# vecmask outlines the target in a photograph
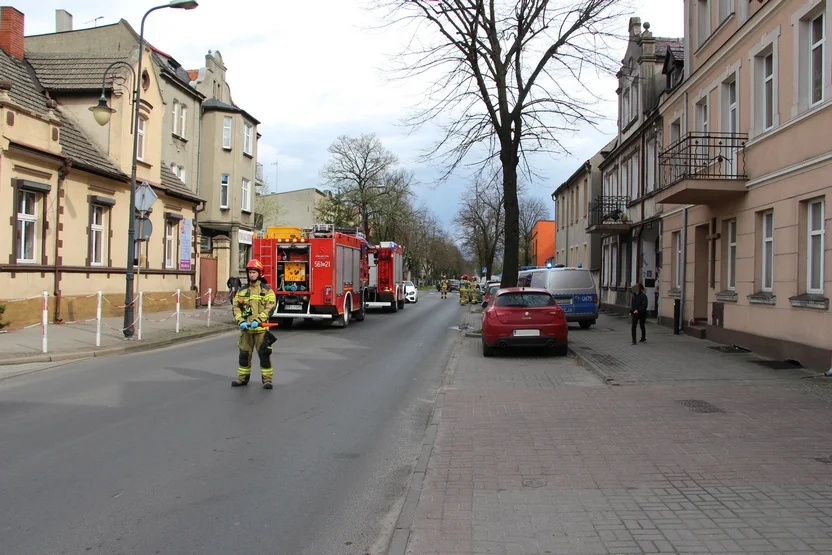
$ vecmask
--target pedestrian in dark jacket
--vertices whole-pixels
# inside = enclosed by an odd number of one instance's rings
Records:
[[[648,298],[644,291],[643,285],[638,281],[632,288],[633,295],[631,302],[631,308],[630,312],[631,318],[632,345],[636,345],[636,328],[640,323],[641,333],[641,342],[646,342],[646,323],[648,308]]]
[[[233,305],[234,298],[238,292],[242,289],[242,283],[239,277],[235,276],[231,276],[227,281],[227,287],[229,291],[229,303]]]

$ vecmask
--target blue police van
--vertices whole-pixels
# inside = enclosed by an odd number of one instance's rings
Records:
[[[588,269],[579,268],[555,267],[553,268],[539,268],[522,270],[518,275],[518,286],[525,287],[542,288],[548,290],[553,296],[558,304],[564,311],[567,322],[578,322],[581,328],[586,329],[595,324],[598,316],[598,298],[594,279]]]

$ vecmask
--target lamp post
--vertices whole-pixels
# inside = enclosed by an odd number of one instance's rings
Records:
[[[134,75],[133,108],[131,120],[131,132],[133,136],[133,144],[130,189],[130,205],[129,210],[135,210],[137,161],[138,147],[139,103],[141,99],[142,77],[142,64],[144,48],[143,38],[145,22],[148,15],[157,10],[165,8],[173,8],[190,10],[199,6],[196,0],[171,0],[168,4],[157,6],[150,9],[142,17],[140,30],[138,62],[138,70]],[[135,233],[135,219],[132,212],[128,218],[128,239],[126,277],[124,322],[123,335],[128,339],[134,335],[134,309],[133,304]],[[97,106],[89,108],[93,113],[96,122],[103,126],[109,123],[111,115],[116,111],[107,106],[104,85],[107,73],[116,65],[121,64],[130,65],[123,62],[115,62],[108,67],[102,80],[102,95]]]

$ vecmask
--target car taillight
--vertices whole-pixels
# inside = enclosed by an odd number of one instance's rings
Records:
[[[496,319],[497,315],[496,316],[496,312],[489,310],[486,312],[487,317],[491,319]]]

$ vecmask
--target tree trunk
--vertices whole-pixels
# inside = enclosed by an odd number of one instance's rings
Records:
[[[519,206],[517,190],[517,154],[510,151],[511,145],[503,148],[501,156],[503,175],[503,183],[505,210],[505,229],[503,265],[503,271],[501,281],[501,287],[507,287],[516,286],[518,281],[519,251]],[[510,139],[503,141],[511,143]]]

